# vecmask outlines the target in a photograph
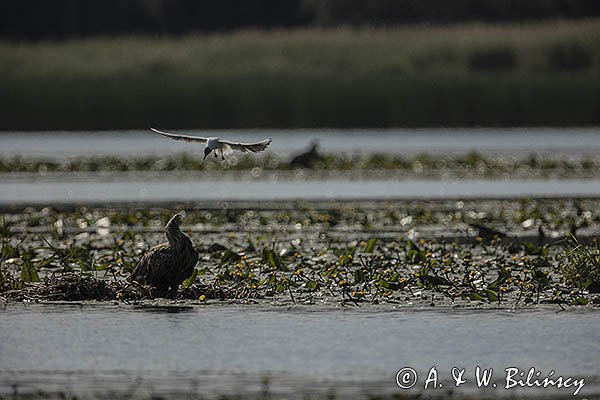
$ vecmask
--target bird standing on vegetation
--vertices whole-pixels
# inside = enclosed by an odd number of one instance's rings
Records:
[[[163,132],[153,128],[149,129],[164,136],[176,140],[180,140],[190,142],[197,142],[206,144],[204,152],[204,160],[213,150],[216,158],[218,150],[221,155],[221,159],[224,160],[224,154],[234,150],[237,150],[243,152],[252,152],[257,153],[265,150],[273,139],[267,139],[262,141],[251,143],[245,143],[229,141],[216,137],[201,137],[175,134],[171,133]]]
[[[298,168],[310,168],[317,162],[322,161],[324,157],[319,153],[318,149],[318,145],[319,145],[317,140],[313,140],[310,145],[310,147],[308,150],[294,156],[290,161],[290,166]]]
[[[128,281],[151,286],[157,289],[156,295],[160,297],[168,293],[175,294],[180,284],[186,279],[192,275],[195,266],[198,260],[198,253],[191,239],[180,230],[180,223],[183,218],[181,214],[176,214],[169,221],[165,227],[166,236],[168,241],[153,247],[142,256],[137,263]]]

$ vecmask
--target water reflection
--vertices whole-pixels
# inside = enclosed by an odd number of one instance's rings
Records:
[[[171,314],[188,313],[195,312],[195,308],[191,306],[167,305],[136,305],[132,307],[133,310],[146,312],[150,313],[161,314]]]

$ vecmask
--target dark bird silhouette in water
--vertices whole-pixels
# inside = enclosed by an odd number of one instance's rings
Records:
[[[180,230],[180,223],[183,218],[181,214],[175,214],[165,226],[165,232],[168,241],[151,248],[139,259],[128,281],[150,286],[156,290],[153,294],[157,297],[162,297],[166,295],[175,295],[180,284],[191,275],[198,260],[198,253],[191,239]]]
[[[318,152],[318,141],[314,139],[311,143],[311,147],[307,150],[294,156],[290,161],[290,166],[296,168],[312,168],[313,164],[319,161],[323,160],[323,156]]]

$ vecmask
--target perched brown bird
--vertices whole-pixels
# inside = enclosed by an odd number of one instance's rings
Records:
[[[310,168],[317,162],[321,161],[325,158],[319,153],[318,148],[319,145],[317,140],[313,140],[310,145],[310,148],[307,150],[294,156],[290,161],[290,166],[297,168]]]
[[[182,282],[192,275],[193,271],[198,259],[198,253],[191,239],[181,231],[179,226],[182,219],[182,214],[175,214],[165,226],[166,235],[168,242],[153,247],[142,256],[137,263],[128,281],[150,286],[157,289],[155,293],[160,297],[168,293],[174,295]]]

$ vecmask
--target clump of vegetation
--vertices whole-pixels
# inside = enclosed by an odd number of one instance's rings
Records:
[[[23,280],[19,283],[18,287],[11,290],[0,291],[0,294],[13,301],[132,301],[156,298],[153,289],[141,285],[128,283],[122,280],[112,280],[100,279],[92,276],[73,273],[64,273],[60,274],[54,274],[34,283]],[[200,285],[192,287],[187,286],[180,289],[177,294],[177,298],[184,299],[196,300],[203,295],[203,300],[216,299],[227,299],[227,293]]]
[[[22,279],[12,273],[5,267],[7,260],[15,257],[19,257],[18,249],[19,245],[13,246],[8,242],[11,234],[10,227],[7,223],[5,216],[2,219],[2,224],[0,228],[0,293],[10,290],[19,289],[22,287]],[[26,271],[31,266],[30,262],[28,265],[23,264]]]
[[[578,41],[572,40],[556,43],[550,46],[546,51],[549,64],[553,69],[560,71],[572,71],[590,68],[593,63],[593,56],[590,50]]]
[[[567,285],[582,290],[588,290],[592,293],[600,293],[600,252],[597,241],[591,246],[582,245],[575,236],[571,235],[566,241],[564,252],[560,266],[561,273]]]
[[[467,64],[470,70],[477,71],[508,71],[514,68],[517,64],[517,54],[515,49],[511,45],[505,44],[499,44],[486,47],[476,48],[472,49],[468,55]]]

